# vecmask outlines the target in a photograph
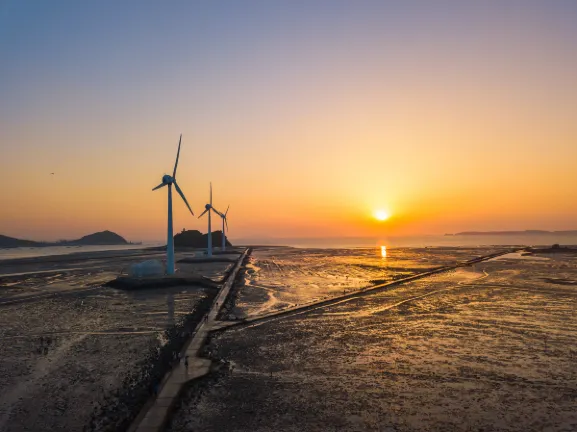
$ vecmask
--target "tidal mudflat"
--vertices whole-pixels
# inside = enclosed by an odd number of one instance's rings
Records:
[[[384,260],[382,248],[324,249],[303,249],[284,247],[258,247],[253,250],[246,270],[243,288],[238,291],[232,314],[237,317],[251,316],[275,311],[292,306],[348,293],[380,283],[384,283],[492,253],[501,249],[490,247],[464,248],[401,248],[389,250],[388,255]]]
[[[577,259],[567,256],[544,256],[538,260],[505,257],[343,301],[318,309],[228,330],[214,335],[207,352],[217,361],[230,363],[229,371],[221,370],[191,386],[173,418],[170,430],[237,431],[424,431],[496,431],[577,431],[577,373],[576,360],[577,324],[575,313],[577,302]],[[288,272],[259,264],[259,254],[252,263],[268,276],[256,279],[265,280],[277,298],[298,299],[298,291],[285,285]],[[240,306],[249,312],[263,309],[251,291],[259,289],[249,282],[239,293]],[[282,263],[308,263],[298,257],[300,250],[286,251]],[[432,250],[409,251],[411,267]],[[311,258],[310,271],[331,273],[331,266],[315,267]],[[451,251],[444,249],[438,262],[450,259]]]
[[[165,330],[182,323],[183,318],[207,306],[215,290],[192,286],[186,286],[131,292],[103,287],[104,283],[117,275],[131,263],[162,256],[162,252],[142,253],[131,251],[110,257],[108,253],[53,257],[0,263],[0,300],[0,431],[43,430],[77,431],[89,426],[93,417],[101,417],[92,427],[96,431],[105,423],[110,429],[133,414],[126,411],[134,401],[126,398],[139,399],[135,389],[140,371],[146,368],[151,356],[167,343]],[[230,264],[223,263],[188,264],[188,268],[221,283]],[[115,419],[107,423],[102,418],[113,412]]]

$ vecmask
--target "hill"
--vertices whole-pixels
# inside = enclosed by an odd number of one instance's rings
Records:
[[[129,244],[124,238],[113,232],[109,231],[103,231],[88,235],[76,240],[65,240],[57,242],[40,242],[28,240],[24,240],[1,235],[0,236],[0,248],[34,247],[62,246],[107,245],[120,245]]]
[[[212,234],[212,242],[213,246],[218,247],[222,246],[222,238],[223,234],[220,230],[218,231],[213,231]],[[208,234],[203,234],[203,246],[201,247],[206,247],[208,239]],[[227,240],[229,239],[225,238],[225,243],[227,247],[232,247],[232,244]]]
[[[182,247],[205,248],[207,247],[208,235],[204,234],[197,230],[183,230],[182,232],[175,235],[174,238],[174,243],[175,247]],[[212,242],[214,247],[220,247],[222,243],[222,231],[213,231],[212,234]],[[232,244],[226,238],[226,246],[232,246]]]
[[[182,232],[175,235],[174,238],[174,243],[175,247],[201,247],[206,246],[206,239],[203,244],[203,236],[201,232],[197,230],[183,230]]]
[[[69,242],[75,245],[118,245],[129,244],[124,238],[117,234],[113,232],[106,230],[107,231],[98,232],[93,234],[87,235],[77,240]]]
[[[28,240],[23,240],[2,235],[0,235],[0,248],[6,248],[29,247],[37,247],[44,246],[47,244]]]

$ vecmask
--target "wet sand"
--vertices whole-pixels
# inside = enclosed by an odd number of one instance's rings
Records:
[[[379,248],[329,249],[301,249],[285,247],[257,247],[252,252],[245,276],[243,289],[239,290],[231,314],[239,318],[272,312],[296,305],[340,295],[378,284],[421,273],[492,253],[500,248],[403,248],[391,249],[387,258],[383,258]]]
[[[43,430],[80,431],[89,424],[91,416],[107,405],[116,403],[127,383],[136,378],[136,373],[146,367],[152,349],[156,351],[166,343],[165,330],[179,324],[184,318],[214,295],[214,290],[191,286],[128,292],[101,286],[107,281],[115,277],[131,263],[162,256],[157,253],[127,251],[119,254],[96,253],[80,256],[43,257],[35,264],[30,259],[0,262],[0,384],[0,431]],[[230,265],[226,263],[186,264],[187,271],[195,271],[220,283]]]
[[[215,360],[229,361],[234,367],[230,373],[220,371],[192,386],[173,418],[171,431],[199,430],[208,431],[341,431],[393,431],[501,430],[506,431],[577,430],[577,371],[575,359],[577,290],[566,281],[577,281],[577,259],[573,257],[554,257],[544,260],[528,260],[506,257],[397,287],[393,289],[277,320],[229,330],[215,335],[208,349]],[[263,299],[251,294],[255,286],[248,283],[238,294],[248,312],[262,308]],[[279,277],[275,297],[294,296],[296,292]],[[419,254],[426,255],[430,250],[421,250]]]

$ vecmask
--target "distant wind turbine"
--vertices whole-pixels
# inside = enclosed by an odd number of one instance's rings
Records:
[[[225,228],[225,224],[226,226],[226,230],[228,230],[228,227],[227,216],[230,206],[230,204],[224,214],[218,212],[219,215],[222,219],[222,251],[226,251],[226,243]]]
[[[212,245],[211,222],[211,210],[220,216],[220,212],[212,206],[212,185],[210,182],[210,199],[209,204],[205,204],[205,211],[198,217],[200,218],[206,213],[208,212],[208,230],[207,237],[208,241],[207,250],[207,255],[212,257]]]
[[[168,185],[168,219],[167,242],[167,256],[166,273],[170,275],[174,274],[174,250],[173,227],[172,202],[172,186],[173,184],[176,190],[183,200],[193,216],[194,214],[182,191],[179,187],[176,181],[176,174],[181,144],[182,134],[180,136],[177,156],[172,176],[165,174],[162,178],[162,183],[156,187],[152,189],[154,191]]]

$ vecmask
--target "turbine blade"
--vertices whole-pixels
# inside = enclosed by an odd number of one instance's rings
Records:
[[[231,205],[227,206],[227,210],[225,211],[224,216],[226,217],[230,207],[230,206]]]
[[[201,214],[200,215],[198,218],[201,218],[204,214],[208,212],[208,209],[207,209]]]
[[[174,181],[174,185],[176,190],[179,194],[185,203],[192,215],[194,216],[194,214],[190,206],[183,193],[176,182],[177,181]]]
[[[174,168],[173,174],[173,178],[175,178],[177,169],[178,162],[179,160],[179,156],[181,145],[182,134],[180,134],[179,144],[178,147],[177,156]]]
[[[218,215],[218,216],[223,217],[223,214],[217,210],[213,207],[212,206],[210,207],[213,211],[214,212]]]
[[[228,224],[226,216],[224,219],[226,227],[227,232],[229,228],[228,229]]]
[[[210,181],[210,204],[212,207],[212,184]]]
[[[151,190],[153,191],[163,187],[167,185],[167,184],[163,182],[164,183],[162,183],[156,187]]]

